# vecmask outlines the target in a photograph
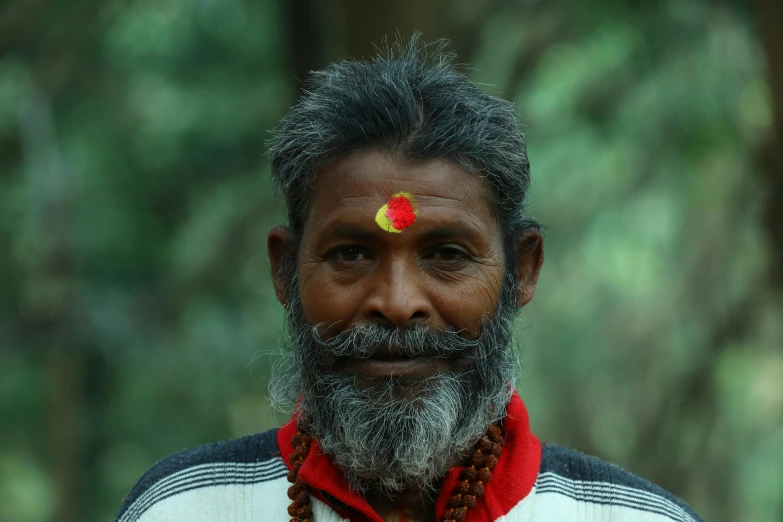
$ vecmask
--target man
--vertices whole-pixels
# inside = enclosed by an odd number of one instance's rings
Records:
[[[273,177],[288,202],[288,227],[278,226],[269,233],[268,246],[277,297],[285,308],[291,339],[288,364],[280,368],[271,388],[274,402],[294,407],[292,420],[279,429],[170,456],[151,468],[128,495],[118,518],[119,522],[208,521],[459,521],[700,521],[683,502],[658,487],[612,465],[553,444],[541,444],[529,429],[526,408],[513,387],[519,371],[511,328],[518,311],[532,299],[543,260],[543,245],[539,225],[524,216],[524,201],[530,179],[526,148],[510,103],[481,92],[451,67],[441,47],[419,47],[416,37],[408,45],[365,62],[341,62],[313,75],[312,88],[281,122],[270,145]]]

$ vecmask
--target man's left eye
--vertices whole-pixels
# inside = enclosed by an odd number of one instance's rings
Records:
[[[465,261],[468,257],[466,253],[456,248],[446,247],[448,248],[442,248],[432,253],[430,257],[436,260],[441,261],[448,261],[452,262],[457,261]]]

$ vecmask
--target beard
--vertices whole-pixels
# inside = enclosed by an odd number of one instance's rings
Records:
[[[468,340],[453,328],[438,329],[422,325],[399,329],[373,323],[360,323],[325,340],[323,325],[310,326],[305,322],[295,275],[290,278],[289,306],[285,316],[292,345],[274,370],[269,392],[273,405],[283,411],[293,408],[299,419],[299,426],[310,433],[343,473],[349,486],[361,492],[372,489],[388,494],[412,488],[433,488],[462,452],[472,448],[489,426],[503,418],[519,372],[519,363],[513,339],[513,321],[517,313],[515,280],[507,276],[494,315],[484,320],[476,337]],[[408,357],[424,356],[448,360],[449,371],[440,371],[426,378],[409,379],[394,377],[361,380],[336,368],[342,358],[363,359],[389,348]]]

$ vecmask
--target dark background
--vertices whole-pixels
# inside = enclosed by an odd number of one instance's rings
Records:
[[[149,465],[175,450],[278,426],[286,417],[272,412],[266,397],[270,368],[280,349],[282,310],[273,295],[264,245],[268,228],[283,219],[282,199],[271,191],[265,149],[268,132],[297,98],[308,71],[340,58],[371,56],[382,35],[422,30],[425,41],[447,36],[472,77],[488,91],[515,101],[528,138],[533,172],[531,210],[547,227],[547,257],[536,298],[518,322],[524,369],[519,386],[538,436],[615,462],[679,494],[710,522],[783,520],[783,218],[783,3],[777,1],[479,0],[318,1],[180,0],[115,1],[8,0],[0,5],[0,522],[111,522],[124,494]]]

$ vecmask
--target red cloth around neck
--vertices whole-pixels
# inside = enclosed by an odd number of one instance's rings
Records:
[[[468,510],[465,522],[491,522],[505,515],[531,491],[537,477],[541,460],[541,444],[530,430],[527,410],[516,390],[507,407],[507,413],[502,422],[506,439],[500,459],[492,474],[492,480],[485,485],[485,493],[476,508]],[[311,493],[334,509],[342,516],[357,522],[384,522],[362,495],[349,489],[341,472],[323,452],[317,442],[313,441],[310,451],[299,472],[299,476],[309,486]],[[436,506],[436,521],[442,520],[449,499],[458,483],[463,467],[459,466],[449,470],[443,480]],[[286,465],[291,468],[290,459],[294,451],[290,441],[296,432],[296,416],[277,431],[277,442]],[[345,506],[336,505],[334,498]]]

